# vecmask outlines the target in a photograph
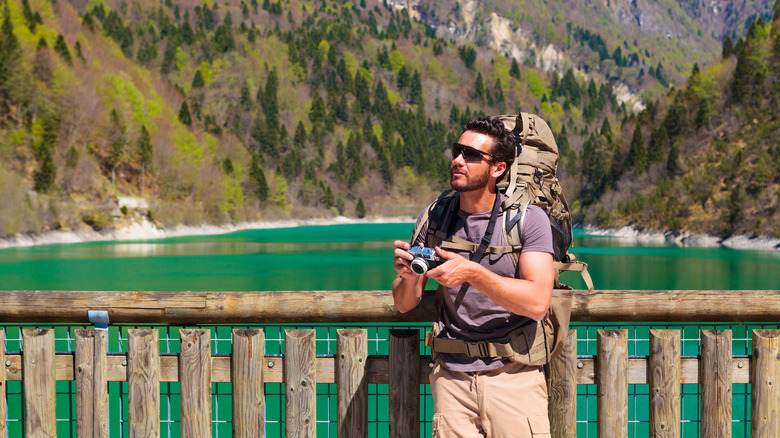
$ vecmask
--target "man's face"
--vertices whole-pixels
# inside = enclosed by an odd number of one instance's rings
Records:
[[[485,187],[490,180],[491,173],[494,168],[494,162],[489,156],[480,154],[478,162],[475,158],[476,154],[470,154],[472,158],[467,160],[469,154],[465,153],[459,153],[456,157],[454,153],[451,163],[451,187],[458,192],[464,192],[473,191]],[[479,151],[490,153],[493,139],[489,136],[471,131],[465,131],[457,142],[464,146],[473,148]]]

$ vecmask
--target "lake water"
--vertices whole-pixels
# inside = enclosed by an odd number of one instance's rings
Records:
[[[393,239],[409,239],[412,224],[358,224],[251,230],[222,235],[173,238],[156,240],[64,244],[0,250],[0,290],[146,290],[177,291],[328,290],[389,290],[395,272],[392,268]],[[708,289],[780,289],[780,252],[639,245],[614,238],[590,237],[576,230],[573,254],[587,263],[597,289]],[[127,437],[127,384],[109,381],[110,437]],[[648,436],[648,385],[630,385],[629,436]],[[596,436],[596,385],[578,385],[578,437]],[[75,436],[74,382],[57,382],[58,436]],[[284,436],[283,391],[280,384],[266,384],[266,436]],[[213,436],[231,436],[229,382],[213,385]],[[335,402],[333,385],[318,384],[317,436],[335,436]],[[179,437],[178,384],[161,383],[163,437]],[[386,385],[371,385],[369,436],[388,436]],[[683,437],[698,437],[699,417],[698,385],[683,385],[681,433]],[[750,391],[748,385],[733,385],[733,437],[749,436]],[[8,382],[8,436],[23,436],[22,388],[20,382]],[[609,328],[629,328],[629,355],[647,355],[649,329],[656,326],[650,323],[638,324],[607,324]],[[578,332],[578,354],[595,355],[597,329],[605,326],[576,324]],[[699,329],[707,327],[691,324],[675,324],[682,332],[683,355],[698,355]],[[717,327],[733,329],[734,355],[749,353],[750,326],[737,325]],[[334,354],[335,331],[332,327],[317,327],[317,354]],[[284,326],[266,327],[266,354],[281,353]],[[126,352],[127,327],[109,327],[109,352]],[[230,353],[230,327],[214,327],[212,337],[216,354]],[[387,326],[369,327],[369,338],[378,340],[369,354],[386,354]],[[19,326],[0,325],[6,332],[6,351],[14,354],[22,349]],[[178,353],[178,338],[175,327],[161,330],[161,353]],[[56,351],[72,351],[72,327],[56,326]],[[430,436],[431,398],[423,394],[421,435]],[[564,273],[563,281],[577,289],[585,289],[578,273]]]
[[[388,290],[394,276],[392,265],[393,239],[409,239],[413,224],[352,224],[241,231],[225,235],[172,238],[157,240],[63,244],[0,250],[0,290],[175,290],[212,291],[291,290]],[[618,239],[584,236],[578,229],[571,252],[587,263],[597,289],[660,289],[777,289],[780,285],[780,251],[751,251],[722,248],[682,248],[670,246],[641,246]],[[577,273],[564,273],[563,281],[577,289],[584,289]]]

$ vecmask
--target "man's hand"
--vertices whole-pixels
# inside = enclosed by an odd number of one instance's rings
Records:
[[[426,273],[427,277],[433,279],[443,286],[450,288],[455,288],[468,281],[471,277],[477,268],[477,264],[457,254],[444,250],[437,246],[435,249],[437,255],[446,261],[440,265]]]
[[[394,243],[395,247],[394,254],[394,268],[398,275],[404,278],[412,279],[418,277],[411,269],[410,263],[415,257],[407,251],[410,247],[409,243],[397,239]]]

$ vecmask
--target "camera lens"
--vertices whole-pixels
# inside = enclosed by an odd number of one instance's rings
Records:
[[[428,265],[426,261],[420,258],[415,258],[411,263],[411,268],[414,273],[418,275],[423,275],[428,269]]]

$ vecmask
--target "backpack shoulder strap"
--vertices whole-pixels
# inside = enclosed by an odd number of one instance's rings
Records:
[[[427,224],[427,232],[426,245],[434,247],[436,238],[446,238],[446,233],[452,218],[453,212],[458,204],[459,198],[458,193],[453,190],[446,190],[432,203],[424,210],[421,219],[415,228],[410,243],[412,245],[416,242],[423,228],[423,225]]]

